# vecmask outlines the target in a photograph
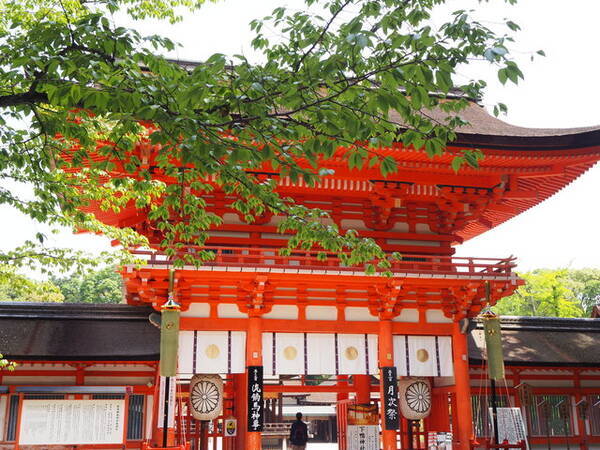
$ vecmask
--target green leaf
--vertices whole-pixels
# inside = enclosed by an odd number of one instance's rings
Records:
[[[451,165],[452,169],[456,172],[458,172],[462,165],[465,161],[463,157],[455,156],[457,157],[454,157],[451,163]]]

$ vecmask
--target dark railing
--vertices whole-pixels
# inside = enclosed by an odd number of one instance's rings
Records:
[[[202,263],[203,266],[218,267],[233,267],[263,269],[270,271],[281,269],[294,270],[355,272],[362,272],[363,268],[359,266],[346,266],[335,253],[320,252],[313,250],[295,250],[289,255],[279,255],[279,248],[262,248],[215,246],[207,246],[202,249],[213,253],[214,258]],[[505,277],[510,275],[512,270],[516,266],[514,257],[500,259],[496,258],[454,257],[446,256],[402,254],[401,259],[391,261],[391,266],[388,270],[394,273],[408,273],[447,276],[488,276]],[[171,264],[171,260],[163,254],[150,250],[133,250],[134,254],[152,265],[162,265],[167,266]],[[199,250],[188,249],[188,254],[193,254]]]

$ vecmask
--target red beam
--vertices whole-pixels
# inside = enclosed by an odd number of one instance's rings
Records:
[[[377,334],[379,329],[378,321],[368,322],[357,321],[353,322],[346,322],[315,320],[295,320],[263,319],[262,324],[262,332],[287,332],[340,333],[356,333],[358,329],[360,333]],[[248,320],[244,318],[236,319],[194,318],[182,317],[181,322],[181,330],[196,330],[217,331],[221,330],[246,331],[248,326]],[[437,335],[452,335],[452,324],[392,322],[392,330],[394,334]]]

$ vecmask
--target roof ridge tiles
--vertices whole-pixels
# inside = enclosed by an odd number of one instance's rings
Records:
[[[144,306],[142,307],[123,304],[95,304],[73,303],[47,303],[25,302],[0,302],[0,320],[5,319],[25,318],[28,319],[67,320],[71,319],[76,320],[148,320],[148,314],[153,311],[150,307]]]

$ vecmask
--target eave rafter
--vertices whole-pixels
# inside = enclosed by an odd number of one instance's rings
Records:
[[[355,277],[351,276],[317,276],[277,274],[236,273],[234,277],[228,272],[219,273],[211,272],[176,271],[176,297],[185,312],[191,303],[198,302],[216,305],[223,303],[235,303],[240,312],[250,316],[270,313],[274,305],[298,306],[303,311],[308,305],[337,307],[339,311],[349,306],[366,308],[373,315],[381,319],[391,319],[399,315],[404,308],[424,310],[431,309],[441,309],[447,317],[454,317],[458,314],[471,317],[477,314],[486,303],[483,280],[468,279],[459,275],[453,278],[422,277],[418,278],[390,278],[378,276]],[[154,274],[149,276],[148,271],[124,272],[125,285],[129,302],[135,304],[150,304],[158,310],[166,298],[168,286],[168,271],[153,269]],[[490,281],[491,287],[490,305],[500,298],[513,292],[520,282],[513,275]]]

